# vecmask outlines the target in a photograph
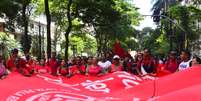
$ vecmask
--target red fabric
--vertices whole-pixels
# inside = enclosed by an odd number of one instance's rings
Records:
[[[114,73],[112,72],[122,71],[123,69],[123,67],[121,65],[117,66],[114,64],[112,64],[111,67],[111,72]]]
[[[85,73],[86,72],[86,68],[85,65],[80,65],[76,67],[78,68],[80,72]]]
[[[119,42],[115,42],[113,49],[114,54],[120,56],[118,57],[124,58],[128,55],[127,54],[121,46]]]
[[[143,101],[147,100],[154,101],[187,101],[185,100],[192,101],[200,101],[201,99],[200,92],[201,94],[201,81],[199,77],[201,76],[201,66],[199,67],[195,67],[163,77],[159,78],[155,78],[150,76],[140,77],[123,72],[117,72],[106,75],[101,77],[89,76],[88,77],[81,75],[76,75],[70,78],[60,77],[55,77],[48,74],[44,74],[36,75],[32,77],[28,78],[18,74],[19,73],[11,73],[8,77],[3,80],[0,80],[0,88],[2,93],[0,93],[1,99],[3,101],[36,101],[40,100],[47,101],[59,101],[57,100],[64,101],[68,100],[95,101]]]
[[[68,73],[68,67],[64,66],[60,66],[59,71],[60,74],[64,76],[66,76]]]
[[[90,75],[96,75],[99,73],[100,73],[101,69],[99,66],[89,66],[88,69],[89,67],[88,72]]]
[[[77,67],[77,65],[72,65],[74,66],[70,66],[69,71],[70,74],[77,74],[79,71]]]
[[[49,61],[49,65],[51,69],[51,74],[53,75],[57,75],[58,65],[58,64],[55,58],[51,58]]]
[[[16,61],[12,58],[9,58],[7,61],[6,66],[9,70],[14,71],[16,70],[16,66],[14,62]]]
[[[50,67],[45,65],[45,66],[36,65],[35,68],[35,70],[39,73],[43,73],[41,74],[46,73],[50,73],[51,69],[50,71]]]
[[[172,73],[176,72],[176,70],[177,70],[179,65],[177,61],[178,60],[167,60],[166,65],[165,63],[164,69]]]

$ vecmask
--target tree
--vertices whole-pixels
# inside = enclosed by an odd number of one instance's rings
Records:
[[[139,13],[137,12],[136,8],[121,0],[104,0],[98,1],[88,0],[82,1],[84,0],[77,0],[75,3],[77,8],[75,9],[78,15],[78,18],[82,20],[86,27],[93,28],[94,30],[94,32],[92,33],[95,37],[97,41],[98,53],[100,53],[106,50],[107,50],[109,41],[115,40],[117,38],[124,40],[131,35],[133,35],[134,27],[133,29],[132,25],[137,25],[140,19]]]
[[[15,27],[14,24],[18,15],[20,14],[18,13],[21,9],[21,1],[19,0],[1,0],[0,7],[0,17],[7,19],[9,20],[6,22],[8,26],[6,26],[8,30],[13,32]]]
[[[66,44],[65,45],[65,59],[67,62],[68,58],[68,54],[69,40],[69,35],[72,29],[72,25],[71,12],[72,0],[67,0],[69,1],[67,5],[67,16],[68,22],[68,26],[65,33]]]
[[[51,56],[51,17],[49,7],[49,0],[44,0],[45,7],[45,11],[47,23],[47,52],[48,60]]]
[[[22,25],[24,28],[24,33],[23,31],[24,34],[21,39],[21,42],[23,49],[24,52],[29,52],[29,51],[31,47],[31,38],[32,37],[28,36],[28,30],[29,20],[29,16],[26,11],[27,11],[27,8],[31,2],[31,0],[22,0],[22,13],[23,25]]]
[[[184,49],[188,49],[190,48],[189,46],[190,42],[192,42],[198,38],[199,38],[200,33],[199,31],[199,27],[196,27],[195,21],[196,21],[201,18],[200,13],[201,15],[201,11],[198,9],[192,6],[186,7],[188,6],[174,5],[176,6],[172,6],[169,12],[171,12],[173,17],[179,22],[178,25],[182,27],[178,28],[178,26],[174,26],[178,29],[174,30],[176,31],[176,39],[175,43],[181,43],[177,45],[179,46],[183,46],[179,48],[181,49],[180,50]]]
[[[19,42],[16,41],[13,37],[9,35],[9,33],[0,32],[0,54],[2,55],[4,60],[7,60],[9,56],[11,50],[15,48],[21,48],[21,44],[20,46]]]

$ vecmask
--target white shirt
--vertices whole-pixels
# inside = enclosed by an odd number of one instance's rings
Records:
[[[190,68],[190,66],[191,60],[190,60],[186,62],[182,61],[179,65],[179,71],[185,70],[189,68]]]
[[[106,69],[110,67],[112,63],[109,61],[104,62],[100,61],[98,63],[98,67],[99,65],[102,69]]]

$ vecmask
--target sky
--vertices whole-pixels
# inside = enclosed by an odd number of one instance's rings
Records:
[[[139,8],[138,12],[139,11],[141,15],[151,15],[152,14],[151,10],[152,6],[152,2],[151,1],[153,0],[133,0],[134,5]],[[141,30],[145,27],[150,27],[155,28],[156,26],[150,16],[144,17],[144,20],[142,21],[140,21],[140,25],[135,27],[137,28],[135,29]]]

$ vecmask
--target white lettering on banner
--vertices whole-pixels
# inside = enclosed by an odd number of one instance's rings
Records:
[[[134,101],[141,101],[141,99],[139,98],[134,97],[133,100]]]
[[[50,78],[45,76],[37,75],[35,76],[42,78],[47,81],[49,82],[58,83],[63,83],[63,80],[61,78],[55,79]]]
[[[66,83],[63,83],[63,80],[61,78],[57,79],[53,79],[45,76],[37,75],[35,76],[42,78],[46,81],[50,83],[56,84],[60,86],[65,87],[78,91],[79,91],[81,90],[73,87],[73,86]]]
[[[141,78],[135,75],[131,75],[130,73],[124,72],[116,72],[113,74],[117,74],[119,78],[123,78],[122,82],[125,86],[125,89],[127,89],[131,88],[135,85],[139,85],[140,83],[141,82],[145,80],[153,80],[158,79],[152,76],[146,75],[145,76]]]
[[[125,86],[126,86],[125,89],[128,89],[133,87],[133,86],[129,84],[138,85],[141,83],[128,79],[123,79],[123,81],[122,81]]]
[[[82,101],[94,101],[96,98],[89,96],[84,95],[70,92],[65,90],[61,90],[57,89],[53,90],[48,89],[45,91],[44,89],[39,91],[38,89],[36,90],[32,89],[33,92],[26,93],[28,94],[22,93],[26,95],[20,95],[17,93],[21,92],[25,92],[30,91],[30,89],[28,90],[24,90],[17,92],[13,95],[9,96],[6,101],[22,101],[20,100],[27,101],[79,101],[77,100]]]
[[[93,81],[87,80],[84,82],[80,84],[85,87],[87,89],[91,91],[103,92],[108,93],[110,92],[110,89],[106,87],[108,86],[104,83],[103,82],[112,80],[115,78],[107,78],[109,79],[101,80]]]
[[[61,101],[78,101],[76,100],[83,101],[93,101],[96,99],[88,96],[77,94],[72,93],[68,92],[50,91],[52,92],[46,92],[35,95],[30,97],[25,100],[28,101],[35,101],[39,99],[39,101],[49,101],[51,98],[51,101],[58,101],[58,99]],[[47,95],[49,96],[47,98],[43,98],[44,96],[48,96]]]
[[[142,80],[138,78],[139,79],[137,80],[137,78],[133,77],[131,74],[121,75],[123,74],[119,75],[118,76],[118,77],[123,78],[122,83],[125,85],[125,89],[128,89],[133,87],[133,85],[139,85],[140,83],[138,82],[142,81]],[[137,81],[139,80],[141,81]]]
[[[142,77],[144,80],[154,80],[158,79],[158,78],[148,75],[146,75]]]

